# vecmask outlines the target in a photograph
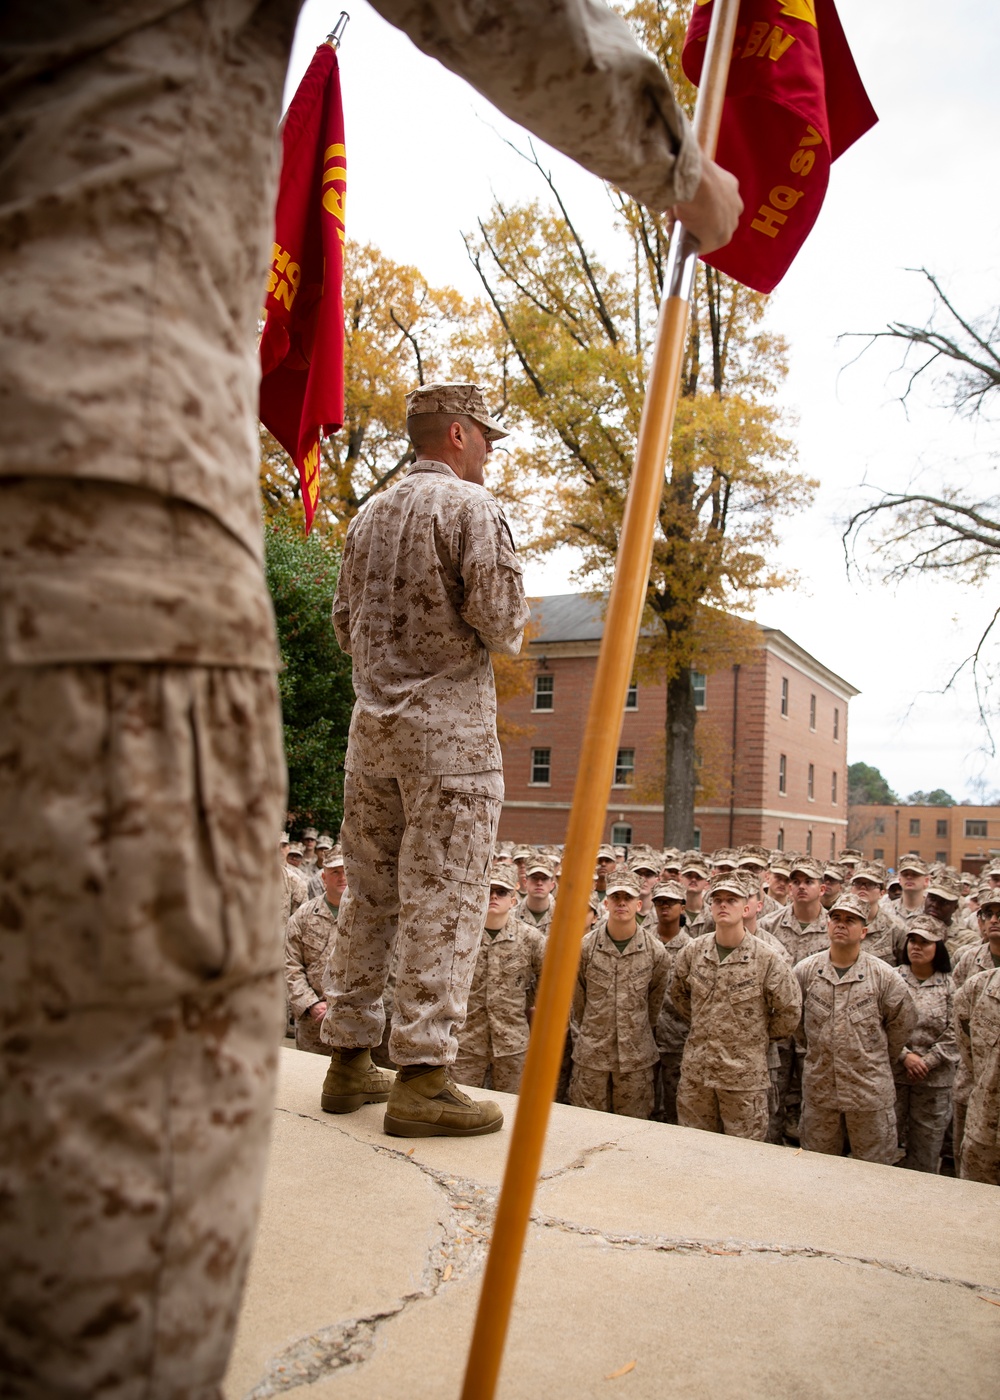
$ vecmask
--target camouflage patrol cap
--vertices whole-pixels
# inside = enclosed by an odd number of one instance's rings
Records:
[[[290,841],[290,833],[286,831],[283,831],[280,836],[279,845],[289,845]]]
[[[598,850],[596,860],[606,859],[614,861],[616,858],[614,850],[612,846],[608,844],[601,844]]]
[[[654,903],[659,899],[664,899],[683,902],[686,897],[683,887],[676,881],[666,881],[655,884],[652,891],[652,898]]]
[[[913,933],[930,942],[944,942],[948,934],[948,929],[941,921],[928,914],[920,914],[908,921],[906,928],[907,940]]]
[[[691,850],[682,854],[679,874],[692,874],[702,878],[707,878],[709,874],[708,864],[701,852]]]
[[[506,862],[495,862],[491,866],[489,874],[489,884],[500,886],[511,891],[517,890],[519,885],[518,875],[516,869]]]
[[[525,862],[525,875],[542,874],[550,878],[554,876],[553,864],[548,857],[536,852]]]
[[[333,846],[323,864],[323,869],[342,867],[345,865],[343,853],[340,846]]]
[[[628,862],[628,869],[635,874],[641,871],[659,875],[661,867],[660,860],[657,854],[650,848],[632,848]]]
[[[641,896],[639,883],[634,874],[628,871],[616,871],[609,875],[607,882],[606,895],[621,891],[629,894],[636,898]]]
[[[797,873],[805,874],[809,879],[821,881],[823,872],[821,864],[811,856],[795,855],[790,858],[788,864],[788,871],[789,875]]]
[[[303,839],[316,841],[319,835],[318,829],[314,827],[307,827],[303,834]]]
[[[748,844],[740,847],[737,852],[739,869],[749,868],[764,869],[770,864],[771,854],[769,850],[760,845]]]
[[[661,853],[660,870],[668,869],[679,871],[682,859],[682,854],[680,850],[676,848],[667,848]]]
[[[897,872],[910,871],[924,876],[929,873],[927,864],[923,859],[914,853],[907,853],[900,856],[897,865]]]
[[[790,853],[775,850],[771,851],[770,868],[771,873],[787,876],[791,873]]]
[[[887,877],[885,868],[880,862],[872,861],[861,861],[855,867],[851,876],[852,883],[858,880],[865,880],[880,886],[885,887]]]
[[[932,874],[927,893],[949,901],[958,901],[961,896],[961,889],[959,880],[944,868]]]
[[[832,861],[827,861],[823,867],[822,876],[822,880],[834,880],[842,883],[847,879],[849,872],[844,866]]]
[[[715,893],[732,893],[743,899],[748,899],[757,893],[756,881],[743,872],[735,870],[721,873],[712,878],[707,889],[707,896],[710,902]]]
[[[323,834],[317,838],[316,843],[317,850],[329,849],[333,849],[335,843],[328,834]]]
[[[713,868],[719,868],[724,866],[735,869],[738,863],[739,856],[737,850],[730,848],[720,848],[711,853],[710,859],[710,863]]]
[[[304,848],[301,842],[291,842],[289,846],[288,854],[293,854],[301,856],[304,855]]]
[[[533,856],[534,852],[531,848],[524,846],[518,846],[513,853],[513,860],[517,862],[530,860]]]
[[[984,881],[971,893],[971,898],[975,899],[981,913],[985,907],[1000,907],[1000,889]]]
[[[866,901],[850,890],[846,890],[837,898],[829,910],[830,915],[839,911],[857,918],[867,925],[869,918],[869,907]]]
[[[859,862],[864,859],[864,854],[860,849],[847,847],[842,849],[837,856],[838,863],[844,864],[855,865]]]
[[[423,414],[435,413],[463,415],[471,418],[483,428],[489,441],[495,441],[508,435],[508,431],[487,413],[482,390],[478,385],[467,383],[436,383],[422,386],[406,395],[406,419]]]
[[[588,906],[598,918],[601,912],[601,897],[597,892],[593,892],[590,896],[588,902]]]

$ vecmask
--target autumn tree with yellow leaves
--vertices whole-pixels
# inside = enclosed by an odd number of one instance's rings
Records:
[[[466,245],[497,318],[497,342],[508,360],[507,410],[529,441],[508,456],[499,490],[532,533],[529,548],[538,553],[571,544],[582,553],[576,581],[604,588],[613,574],[671,232],[666,219],[613,190],[617,255],[613,264],[598,257],[581,234],[556,186],[532,147],[526,156],[549,197],[511,206],[497,201]],[[639,658],[640,672],[665,680],[664,840],[682,848],[693,843],[696,787],[696,716],[690,668],[711,671],[747,658],[757,644],[755,629],[742,617],[759,592],[783,587],[788,577],[772,564],[778,520],[808,505],[817,484],[794,471],[795,451],[775,399],[786,370],[786,345],[765,323],[766,298],[699,264],[671,452],[665,470],[646,604],[646,621],[660,624]],[[686,16],[677,4],[650,2],[624,12],[641,40],[675,76]],[[692,107],[693,90],[681,81],[678,95]]]

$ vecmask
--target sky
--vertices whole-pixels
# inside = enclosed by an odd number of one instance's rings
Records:
[[[838,0],[838,11],[880,123],[834,165],[824,210],[795,263],[770,300],[767,323],[790,343],[790,370],[781,403],[795,418],[800,470],[822,483],[814,505],[783,524],[775,560],[798,575],[797,586],[761,599],[757,620],[781,629],[861,692],[850,704],[848,758],[878,767],[899,795],[945,787],[958,800],[1000,792],[1000,759],[992,757],[968,679],[943,689],[956,666],[970,653],[1000,599],[947,581],[908,581],[891,588],[875,574],[847,575],[841,538],[845,516],[870,496],[866,482],[888,489],[974,482],[981,500],[996,492],[998,417],[973,424],[955,418],[931,383],[900,405],[899,351],[882,345],[855,360],[862,343],[838,336],[881,329],[891,320],[922,325],[932,309],[930,288],[915,268],[928,267],[966,314],[979,315],[1000,303],[1000,184],[996,152],[1000,118],[1000,11],[991,0],[957,0],[947,7],[929,0]],[[425,56],[361,0],[353,0],[340,54],[348,160],[347,238],[377,244],[395,261],[416,265],[433,285],[453,285],[471,298],[482,292],[460,240],[498,196],[510,202],[546,193],[502,138],[524,146],[528,136],[461,80]],[[540,148],[573,215],[599,253],[612,245],[610,206],[603,183],[556,152]],[[300,19],[285,92],[288,101],[315,48],[336,21],[340,6],[307,0]],[[567,552],[525,569],[529,594],[571,592],[573,558]]]

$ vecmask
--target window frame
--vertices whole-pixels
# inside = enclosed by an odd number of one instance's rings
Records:
[[[534,682],[532,713],[551,713],[554,709],[554,675],[550,672],[535,674]],[[541,694],[548,697],[549,703],[545,705],[539,705],[540,686],[548,681],[548,690],[542,690]]]
[[[787,755],[781,753],[779,757],[778,784],[778,793],[782,796],[787,796]]]
[[[810,762],[807,768],[807,800],[811,802],[815,802],[815,764]]]
[[[631,681],[626,694],[624,709],[631,711],[638,710],[638,689],[636,681]],[[625,844],[620,842],[615,844]]]
[[[633,828],[630,824],[617,822],[612,824],[610,835],[610,844],[613,846],[624,846],[627,848],[633,844]],[[624,832],[628,833],[627,839],[620,834]]]
[[[967,819],[964,820],[964,833],[966,838],[984,839],[988,839],[988,819]]]
[[[815,732],[817,725],[817,697],[815,693],[810,693],[809,718],[809,728],[811,732]]]
[[[698,672],[692,668],[690,672],[694,708],[698,711],[703,711],[707,709],[707,673]],[[701,700],[697,699],[700,691]]]
[[[613,787],[633,788],[635,784],[635,755],[636,751],[634,747],[622,747],[617,750],[616,754]],[[631,755],[631,764],[624,763],[621,755]],[[631,776],[623,779],[618,775],[623,772],[628,772]]]
[[[781,677],[780,716],[785,719],[789,718],[790,704],[790,694],[789,681],[787,677]]]
[[[550,746],[540,748],[531,748],[530,753],[530,773],[529,786],[551,786],[552,757],[552,750]],[[535,777],[536,772],[543,768],[549,776],[545,779]],[[539,762],[537,755],[545,754],[547,758],[545,762]]]

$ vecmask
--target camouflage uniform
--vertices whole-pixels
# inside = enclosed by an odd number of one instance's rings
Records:
[[[674,1125],[677,1121],[676,1097],[683,1051],[688,1032],[688,1024],[677,1012],[670,997],[668,989],[654,1029],[654,1037],[659,1053],[659,1064],[655,1077],[656,1119]],[[662,943],[672,977],[674,961],[681,950],[692,941],[686,929],[682,927],[672,940]]]
[[[971,1072],[960,1054],[952,1094],[953,1101],[952,1150],[956,1167],[960,1162],[965,1119],[972,1084]],[[952,975],[956,991],[968,980],[978,972],[992,970],[994,965],[988,942],[981,942],[977,947],[964,950],[954,966]]]
[[[891,1165],[896,1155],[895,1091],[892,1071],[916,1024],[916,1007],[905,984],[885,962],[862,952],[841,979],[831,963],[829,952],[816,954],[798,964],[795,970],[803,995],[802,1037],[805,1045],[800,1141],[806,1150],[838,1155],[842,1152],[845,1127],[854,1157]]]
[[[864,951],[870,956],[877,957],[894,968],[905,960],[906,924],[879,904],[874,916],[867,925],[867,932],[864,942]]]
[[[540,916],[536,916],[528,907],[527,902],[528,896],[524,895],[515,906],[512,912],[514,917],[543,934],[547,936],[554,914],[555,901],[551,894],[548,898],[548,907]]]
[[[674,1006],[690,1027],[683,1054],[677,1098],[678,1122],[684,1126],[763,1140],[767,1134],[769,1076],[767,1058],[769,1042],[789,1035],[799,1021],[800,999],[794,979],[780,954],[750,934],[720,962],[714,933],[698,937],[682,949],[674,964],[670,993]]]
[[[921,982],[908,966],[900,966],[896,972],[908,988],[916,1006],[917,1024],[893,1069],[896,1086],[896,1112],[898,1140],[907,1153],[900,1166],[933,1174],[939,1170],[942,1145],[952,1112],[952,1090],[958,1059],[953,1022],[954,983],[950,974],[935,972]],[[925,1080],[910,1082],[901,1058],[911,1051],[922,1057],[930,1071]]]
[[[573,1019],[577,1028],[573,1048],[573,1069],[569,1095],[571,1105],[649,1119],[653,1109],[653,1067],[659,1059],[653,1031],[659,1016],[670,975],[668,957],[653,931],[640,928],[621,951],[607,934],[607,921],[602,920],[584,936],[573,1004]]]
[[[281,874],[281,911],[280,928],[284,931],[290,917],[310,896],[307,882],[290,866],[283,861],[280,866]]]
[[[970,976],[955,996],[955,1021],[960,1055],[972,1079],[961,1155],[960,1174],[963,1178],[1000,1186],[1000,968]]]
[[[258,476],[256,327],[272,233],[276,130],[298,3],[157,0],[51,7],[12,0],[0,12],[6,134],[0,200],[0,378],[4,432],[0,450],[0,574],[4,783],[0,812],[9,840],[2,937],[4,1142],[16,1145],[5,1168],[0,1352],[21,1391],[60,1387],[63,1396],[212,1395],[225,1369],[264,1167],[281,1010],[278,876],[271,857],[285,802],[272,609],[263,578]],[[381,3],[385,15],[541,137],[657,209],[692,197],[701,175],[699,149],[660,69],[630,38],[623,22],[579,0],[545,6],[508,1],[476,8]],[[38,862],[52,848],[65,854],[57,887]]]
[[[328,1055],[331,1048],[322,1041],[320,1031],[322,1023],[309,1015],[310,1008],[323,1000],[322,980],[337,925],[338,910],[329,904],[325,895],[303,904],[289,922],[285,937],[285,973],[289,1005],[295,1018],[297,1047],[302,1050]]]
[[[355,517],[348,532],[333,612],[338,641],[353,656],[356,699],[345,767],[345,808],[342,840],[348,884],[324,986],[328,1003],[323,1040],[343,1048],[378,1045],[385,1024],[382,1000],[393,943],[397,943],[394,1021],[388,1048],[396,1064],[448,1064],[455,1058],[488,899],[487,874],[503,796],[500,750],[495,727],[495,693],[490,652],[515,655],[528,617],[519,564],[503,513],[486,488],[461,480],[445,464],[421,459],[394,489],[376,498]]]
[[[475,1087],[484,1087],[487,1071],[492,1068],[492,1087],[499,1092],[518,1092],[529,1035],[526,1011],[541,972],[546,942],[541,933],[517,919],[512,911],[503,928],[493,934],[483,929],[469,997],[466,1022],[458,1034],[459,1052],[452,1071],[457,1082]]]
[[[795,1140],[801,1104],[802,1056],[793,1036],[773,1043],[769,1052],[779,1060],[775,1076],[774,1097],[768,1134],[769,1141],[780,1145],[786,1135]],[[766,918],[758,918],[758,929],[774,938],[785,950],[793,966],[815,953],[824,951],[829,947],[827,910],[821,907],[819,915],[803,929],[794,914],[793,905],[788,903]]]

